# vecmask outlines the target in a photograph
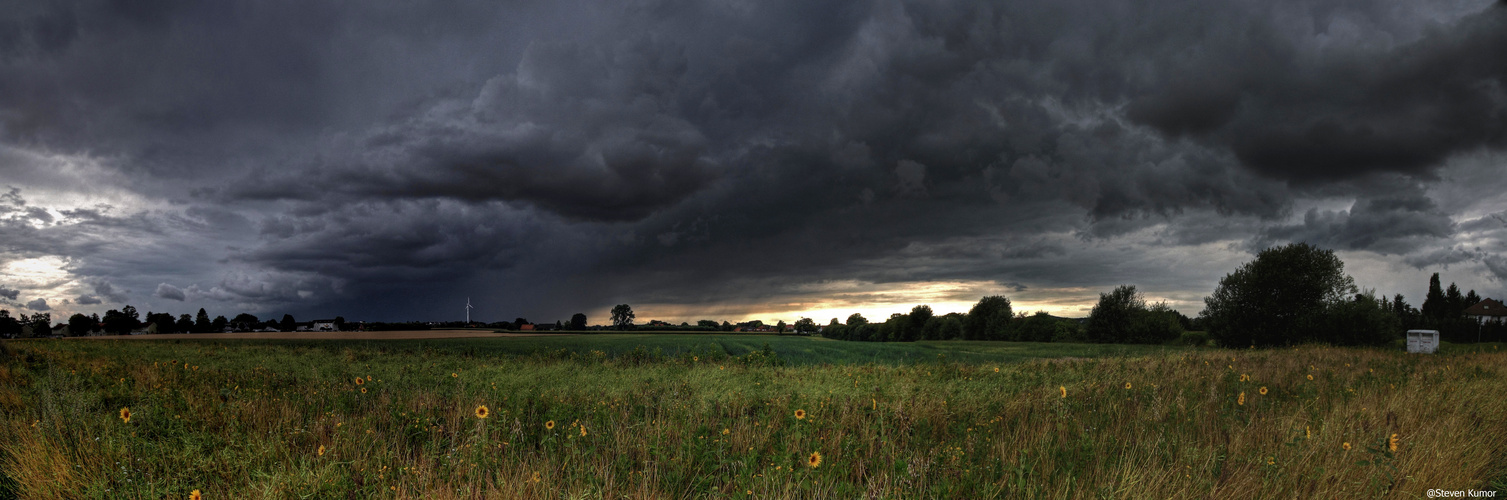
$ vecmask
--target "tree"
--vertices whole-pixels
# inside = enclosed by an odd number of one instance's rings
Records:
[[[1402,331],[1403,326],[1397,315],[1388,309],[1386,299],[1377,297],[1371,292],[1356,295],[1353,300],[1343,302],[1330,308],[1325,329],[1327,340],[1338,345],[1362,345],[1379,346],[1385,344],[1395,337],[1395,333]]]
[[[51,335],[52,326],[50,313],[44,312],[39,312],[32,315],[29,323],[32,328],[34,337],[43,337]]]
[[[189,314],[181,314],[176,322],[174,326],[174,331],[178,333],[189,333],[193,331],[194,322]]]
[[[845,324],[850,327],[855,326],[862,325],[870,323],[865,317],[858,313],[854,313],[848,317]]]
[[[294,318],[291,314],[285,314],[281,319],[278,326],[281,331],[288,332],[294,331],[296,327],[296,322]]]
[[[782,334],[786,331],[787,325],[783,320],[778,320],[776,327],[776,332]]]
[[[210,331],[216,333],[223,332],[230,322],[230,321],[222,315],[214,318],[211,322]]]
[[[963,325],[964,338],[970,340],[998,340],[1003,339],[1013,317],[1013,313],[1010,300],[1003,296],[985,296],[971,308]]]
[[[627,304],[620,304],[613,307],[611,311],[611,321],[615,328],[619,330],[625,330],[632,327],[635,315],[631,307]]]
[[[346,328],[347,320],[342,316],[336,316],[333,322],[336,331],[344,331]]]
[[[586,329],[588,320],[587,316],[583,313],[575,313],[570,320],[570,326],[571,330],[580,331]],[[713,323],[714,327],[715,323]]]
[[[1101,293],[1099,301],[1089,315],[1086,326],[1088,341],[1100,343],[1144,343],[1135,338],[1133,332],[1140,315],[1148,309],[1145,300],[1133,285],[1122,285],[1108,293]]]
[[[817,331],[817,327],[814,321],[810,318],[801,318],[793,324],[794,331],[801,333],[813,333]]]
[[[1343,273],[1343,263],[1329,250],[1323,250],[1305,243],[1297,243],[1266,249],[1258,253],[1256,258],[1222,279],[1212,295],[1205,298],[1206,308],[1202,314],[1208,326],[1210,335],[1222,345],[1230,347],[1284,345],[1323,340],[1326,309],[1348,299],[1356,292],[1354,280]]]
[[[1428,291],[1425,300],[1421,306],[1421,313],[1427,318],[1433,320],[1439,320],[1444,318],[1447,307],[1444,293],[1441,287],[1439,273],[1433,273],[1430,278]]]
[[[922,332],[925,327],[926,323],[934,317],[934,313],[930,305],[915,305],[908,316],[908,321],[904,329],[900,334],[900,341],[910,342],[918,340],[922,337]]]
[[[169,333],[174,331],[175,323],[173,316],[168,313],[152,313],[150,312],[146,315],[145,322],[156,325],[157,333]]]
[[[89,317],[79,313],[71,315],[68,321],[68,326],[69,334],[73,336],[82,336],[87,334],[95,329],[96,325]]]
[[[194,328],[194,333],[208,333],[212,331],[212,324],[209,316],[204,308],[201,308],[198,312],[196,316]]]
[[[22,323],[15,318],[11,316],[11,311],[0,309],[0,336],[18,336],[22,331]]]
[[[246,313],[241,313],[230,320],[230,324],[237,330],[248,330],[255,329],[260,322],[257,316]]]
[[[138,326],[136,319],[119,310],[111,310],[107,311],[102,321],[106,332],[115,335],[127,335]]]

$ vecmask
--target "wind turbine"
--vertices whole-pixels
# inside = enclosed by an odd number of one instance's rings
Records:
[[[470,311],[473,307],[470,302],[468,296],[466,307],[466,322],[469,326],[470,322],[469,315]]]

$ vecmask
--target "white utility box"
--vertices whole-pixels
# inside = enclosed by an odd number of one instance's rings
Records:
[[[1440,334],[1437,330],[1409,330],[1407,333],[1407,352],[1412,353],[1436,353],[1440,342],[1439,338]]]

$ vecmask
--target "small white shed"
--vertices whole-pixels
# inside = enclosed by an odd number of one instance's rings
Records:
[[[1438,349],[1440,340],[1439,339],[1440,333],[1436,330],[1409,330],[1407,333],[1407,352],[1412,353],[1436,353]]]

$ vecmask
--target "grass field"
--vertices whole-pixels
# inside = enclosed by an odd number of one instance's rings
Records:
[[[197,489],[207,498],[381,497],[402,498],[991,498],[1422,497],[1428,489],[1507,489],[1507,356],[1494,344],[1425,357],[1391,351],[1316,347],[1262,350],[973,342],[871,344],[793,337],[634,335],[362,342],[188,340],[176,341],[13,341],[0,348],[0,498],[184,498]]]

